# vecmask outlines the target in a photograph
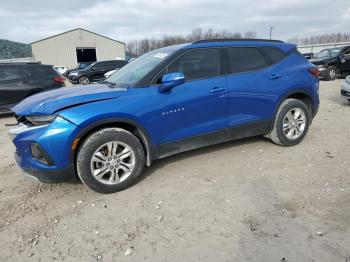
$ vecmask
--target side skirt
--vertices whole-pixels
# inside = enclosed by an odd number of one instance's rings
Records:
[[[270,132],[272,127],[272,120],[264,120],[266,121],[261,121],[250,124],[243,125],[222,129],[222,130],[193,137],[184,139],[179,141],[162,144],[155,148],[156,153],[156,157],[153,159],[158,159],[162,158],[179,153],[208,146],[225,142],[238,139],[260,135],[264,135]]]

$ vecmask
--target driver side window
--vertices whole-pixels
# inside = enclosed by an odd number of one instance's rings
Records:
[[[220,75],[220,63],[219,50],[216,48],[212,48],[208,49],[202,49],[192,50],[187,52],[178,58],[170,64],[167,68],[167,73],[180,72],[184,73],[185,77],[187,81],[208,78],[215,77]]]
[[[101,61],[100,63],[96,63],[93,67],[95,70],[99,70],[103,68],[103,64]]]

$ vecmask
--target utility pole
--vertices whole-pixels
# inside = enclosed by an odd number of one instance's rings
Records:
[[[274,28],[272,25],[270,28],[270,41],[272,38],[272,32]]]

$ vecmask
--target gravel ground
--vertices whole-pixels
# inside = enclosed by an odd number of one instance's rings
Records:
[[[279,147],[260,137],[241,140],[181,154],[158,161],[145,170],[145,176],[139,183],[125,191],[109,195],[96,194],[81,184],[67,184],[47,185],[29,181],[23,178],[13,159],[14,148],[7,135],[4,124],[13,120],[5,117],[0,120],[0,261],[142,261],[304,261],[350,261],[350,170],[348,157],[350,153],[350,105],[339,96],[340,80],[332,82],[320,82],[321,108],[307,136],[300,145],[289,148]]]

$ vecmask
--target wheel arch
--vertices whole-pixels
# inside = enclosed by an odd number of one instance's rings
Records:
[[[83,128],[75,137],[74,141],[78,140],[77,145],[71,144],[74,145],[74,149],[72,148],[69,159],[71,163],[75,163],[77,153],[79,148],[85,139],[87,137],[91,134],[103,128],[116,127],[124,129],[128,131],[137,137],[140,141],[144,149],[146,160],[146,165],[150,166],[154,157],[154,151],[151,143],[151,139],[144,127],[136,122],[132,120],[120,118],[108,118],[110,119],[105,119],[98,121]]]
[[[315,112],[313,112],[313,104],[314,102],[311,95],[305,89],[299,88],[301,89],[296,89],[292,91],[288,92],[281,97],[278,102],[278,105],[275,110],[273,119],[275,119],[277,114],[278,110],[283,102],[284,101],[287,99],[292,98],[303,101],[306,104],[310,111],[311,115],[311,121],[313,116]]]

